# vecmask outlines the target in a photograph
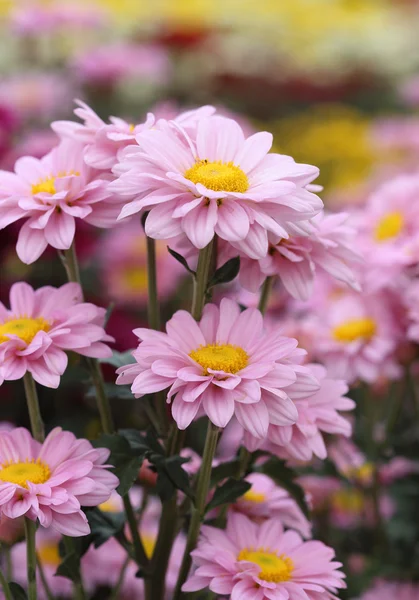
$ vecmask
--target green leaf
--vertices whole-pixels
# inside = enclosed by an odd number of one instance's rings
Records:
[[[300,485],[296,483],[297,473],[286,465],[284,461],[273,457],[260,466],[259,471],[267,475],[281,487],[287,490],[292,497],[296,502],[306,517],[310,519],[310,511],[307,504],[304,491]]]
[[[80,562],[80,557],[73,552],[72,552],[65,555],[61,563],[58,567],[55,575],[65,577],[73,581],[77,580],[79,576]]]
[[[104,386],[106,395],[109,398],[125,400],[133,400],[134,398],[129,386],[123,385],[119,385],[112,383],[105,382]],[[90,399],[96,399],[96,390],[94,386],[88,388],[86,393],[86,397]]]
[[[217,269],[208,284],[208,289],[220,284],[230,282],[234,280],[238,274],[240,269],[240,257],[238,256],[228,260],[224,265]]]
[[[239,468],[240,462],[239,458],[235,458],[235,459],[229,462],[225,462],[213,468],[211,474],[211,487],[213,487],[221,481],[226,479],[230,477],[234,477],[237,472]]]
[[[211,500],[206,507],[206,512],[221,505],[234,502],[251,488],[251,484],[244,480],[239,480],[231,478],[216,489],[214,494]]]
[[[168,246],[167,245],[168,252],[190,273],[195,276],[196,274],[189,266],[185,258],[180,254],[172,249]]]
[[[18,584],[14,582],[9,582],[9,587],[13,600],[27,600],[27,595],[24,589]]]
[[[91,535],[95,548],[97,548],[107,541],[110,538],[123,531],[125,521],[125,517],[124,513],[117,513],[103,512],[97,507],[86,512],[91,530]]]
[[[133,364],[136,362],[132,354],[133,350],[129,350],[121,353],[114,350],[111,357],[103,358],[99,359],[99,362],[112,365],[117,368],[124,366],[128,364]]]
[[[193,493],[190,487],[189,477],[187,473],[181,466],[190,459],[179,456],[174,456],[168,457],[152,452],[146,455],[158,475],[156,486],[156,491],[163,502],[171,498],[177,489],[181,490],[189,497],[193,500]]]

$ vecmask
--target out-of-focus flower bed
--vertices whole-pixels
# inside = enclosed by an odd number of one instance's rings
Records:
[[[297,337],[313,361],[321,362],[348,382],[356,408],[352,413],[353,439],[326,433],[327,459],[322,461],[318,447],[311,459],[285,456],[297,470],[312,507],[315,537],[333,547],[347,574],[348,589],[340,592],[340,598],[370,600],[419,599],[419,484],[418,289],[417,285],[419,226],[419,2],[412,0],[267,0],[103,0],[79,2],[68,0],[0,0],[0,170],[11,171],[22,156],[42,157],[60,141],[50,122],[74,120],[75,98],[87,103],[107,123],[110,115],[124,119],[129,140],[151,112],[158,119],[173,119],[181,110],[213,104],[219,114],[237,119],[247,136],[261,129],[274,133],[274,151],[320,168],[321,196],[327,209],[347,212],[357,232],[350,249],[360,253],[362,293],[339,285],[328,273],[318,275],[309,301],[291,289],[290,277],[275,288],[268,315],[283,322],[284,334]],[[108,310],[107,333],[115,338],[114,350],[124,352],[138,345],[133,329],[147,325],[146,239],[140,219],[136,218],[102,230],[82,222],[75,235],[86,299]],[[69,368],[62,378],[59,395],[42,386],[39,398],[48,430],[57,425],[93,440],[101,430],[92,393],[83,394],[87,376],[79,354],[69,353]],[[67,282],[59,255],[50,245],[34,264],[21,263],[15,251],[21,224],[17,222],[0,230],[0,300],[7,306],[11,285],[25,280],[35,288]],[[127,570],[117,598],[140,598],[143,591],[132,563],[128,566],[117,542],[112,539],[95,551],[92,547],[83,558],[82,569],[88,590],[99,600],[116,584],[122,567]],[[167,251],[165,240],[157,240],[158,289],[164,323],[177,309],[188,308],[192,291],[187,272]],[[128,391],[115,388],[114,367],[104,365],[108,393],[119,405],[115,412],[118,428],[144,426],[142,405]],[[40,559],[56,597],[71,597],[69,579],[52,576],[60,561],[56,535],[44,532],[38,541]],[[29,425],[20,381],[6,381],[0,388],[0,420],[17,425]],[[256,479],[251,499],[240,510],[249,515],[263,495],[267,511],[276,511],[278,496]],[[156,535],[158,510],[153,497],[142,520],[151,555]],[[18,544],[10,550],[16,582],[26,583],[24,547]],[[153,472],[144,468],[138,478],[147,485],[135,501],[140,508],[144,494],[153,494]],[[169,576],[175,579],[185,541],[179,537],[170,561]],[[220,455],[225,458],[236,444],[234,426],[224,433]],[[0,522],[0,540],[13,541],[21,532],[4,521]],[[373,341],[367,348],[341,347],[336,340],[353,342],[358,336]],[[189,434],[190,447],[201,450],[203,433],[197,425]],[[294,504],[289,511],[305,536],[308,525]],[[121,509],[117,494],[101,510],[116,513]],[[238,294],[241,305],[257,304],[250,290]],[[361,331],[343,329],[333,337],[341,323],[356,322]],[[305,253],[297,243],[281,259]],[[224,292],[237,297],[238,287],[233,282]],[[330,234],[331,223],[318,225],[321,233]],[[176,248],[193,262],[190,248]],[[339,243],[347,232],[337,223]],[[269,277],[271,263],[260,270]],[[295,298],[285,297],[284,286]],[[317,266],[326,268],[320,257]]]

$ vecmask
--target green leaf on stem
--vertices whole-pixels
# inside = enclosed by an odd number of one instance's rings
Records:
[[[296,502],[306,517],[310,519],[310,510],[307,503],[304,491],[300,485],[295,481],[298,476],[296,472],[286,465],[285,461],[273,457],[262,464],[258,470],[267,475],[281,487],[287,490],[288,492]]]
[[[91,537],[95,547],[98,548],[110,538],[122,532],[125,524],[125,516],[123,512],[118,513],[108,512],[104,512],[96,507],[95,508],[86,512],[91,530]]]
[[[196,272],[191,269],[188,264],[185,258],[180,254],[172,249],[168,246],[167,248],[169,253],[190,273],[195,276]]]
[[[213,487],[220,482],[230,477],[234,477],[238,472],[240,464],[239,458],[235,458],[235,459],[229,462],[224,462],[217,466],[212,468],[211,477],[211,487]]]
[[[18,584],[14,582],[9,582],[9,587],[13,600],[27,600],[27,595],[25,590]]]
[[[233,503],[251,488],[251,484],[244,480],[238,480],[234,478],[230,478],[215,490],[213,497],[206,507],[206,512],[224,504]]]
[[[128,364],[132,364],[136,362],[132,355],[133,350],[127,350],[129,351],[121,352],[113,351],[112,356],[110,357],[98,359],[100,363],[110,364],[111,365],[118,368]]]
[[[234,280],[237,276],[239,272],[240,268],[240,257],[238,256],[228,260],[226,263],[216,270],[214,274],[210,280],[207,287],[209,289],[217,285],[224,283],[228,283]]]

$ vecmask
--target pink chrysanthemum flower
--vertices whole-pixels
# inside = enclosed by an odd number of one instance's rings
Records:
[[[10,432],[0,432],[0,514],[14,519],[24,515],[34,521],[38,519],[42,527],[51,527],[64,535],[79,536],[88,534],[90,529],[81,506],[95,506],[107,500],[118,484],[118,478],[108,470],[109,466],[104,464],[109,455],[109,450],[100,448],[96,449],[85,439],[77,439],[72,433],[63,431],[58,427],[53,430],[42,444],[33,439],[29,432],[23,428],[18,428]]]
[[[82,296],[80,286],[74,283],[68,283],[59,288],[47,286],[35,291],[27,283],[21,282],[13,285],[10,292],[10,311],[0,302],[0,385],[6,380],[14,380],[22,378],[29,371],[37,382],[47,387],[57,388],[68,361],[65,351],[70,350],[89,357],[102,358],[111,356],[111,350],[104,342],[114,341],[112,337],[108,336],[103,329],[105,309],[81,301]]]
[[[97,178],[98,173],[87,166],[83,159],[84,145],[70,140],[65,140],[41,159],[22,157],[16,162],[15,173],[0,171],[0,185],[4,200],[0,200],[0,229],[20,219],[27,219],[20,230],[16,249],[20,259],[27,264],[35,262],[49,245],[60,250],[69,249],[75,236],[76,219],[82,219],[95,226],[106,228],[114,224],[122,202],[108,191],[109,180]]]
[[[199,119],[195,134],[190,135],[178,123],[168,122],[157,130],[143,132],[137,136],[138,149],[122,155],[115,171],[121,177],[110,186],[115,192],[133,199],[121,210],[120,218],[145,210],[150,211],[146,221],[146,234],[157,239],[171,238],[184,232],[196,248],[204,248],[216,234],[252,258],[262,258],[268,251],[268,232],[288,239],[288,224],[310,219],[322,209],[322,203],[316,195],[308,191],[307,186],[318,174],[318,168],[308,165],[296,164],[291,157],[277,154],[268,154],[272,144],[272,134],[265,132],[257,133],[245,139],[242,129],[234,120],[218,116]]]
[[[342,564],[333,560],[335,551],[318,541],[303,541],[295,531],[284,532],[280,519],[270,519],[258,526],[243,515],[233,513],[229,515],[226,531],[204,525],[201,530],[201,536],[197,549],[192,552],[194,571],[183,587],[183,591],[196,591],[208,587],[211,591],[223,595],[228,595],[233,600],[271,600],[282,598],[290,600],[329,600],[336,599],[335,593],[341,588],[345,588],[344,575],[339,569]]]
[[[393,600],[397,597],[397,600],[417,600],[419,597],[419,584],[414,582],[377,580],[373,586],[363,594],[359,600]]]
[[[358,379],[371,383],[378,381],[381,376],[391,379],[400,377],[400,368],[396,359],[396,350],[403,335],[402,320],[390,294],[383,291],[375,294],[359,294],[336,288],[327,294],[321,291],[312,312],[305,318],[306,326],[311,330],[313,347],[309,349],[311,355],[324,364],[330,376],[352,383]]]
[[[360,259],[354,251],[354,230],[346,224],[347,215],[343,213],[326,215],[322,212],[311,220],[307,232],[301,232],[296,235],[291,234],[288,240],[269,233],[269,249],[267,255],[258,261],[252,260],[244,256],[241,263],[240,282],[245,288],[252,292],[257,292],[267,276],[278,276],[289,294],[299,300],[307,300],[312,294],[316,268],[322,269],[338,280],[359,291],[359,286],[353,267]],[[226,245],[230,255],[234,255],[234,249]]]
[[[305,538],[311,537],[311,525],[295,501],[286,490],[280,487],[269,477],[261,473],[252,473],[244,479],[253,486],[231,506],[232,510],[246,515],[254,521],[259,523],[270,518],[274,518],[280,521],[284,527],[293,529],[300,533]]]
[[[202,318],[198,324],[186,311],[178,311],[166,325],[166,334],[142,328],[134,331],[142,342],[133,354],[138,363],[119,368],[118,384],[132,383],[131,390],[136,397],[170,388],[167,398],[172,404],[172,414],[180,429],[186,429],[201,409],[217,427],[225,427],[234,414],[245,430],[258,439],[265,439],[270,423],[280,426],[295,424],[298,414],[295,406],[286,393],[286,388],[296,381],[296,365],[304,351],[297,348],[297,341],[282,336],[278,328],[266,332],[261,313],[255,309],[248,309],[241,313],[239,307],[235,302],[224,298],[219,308],[213,304],[205,305]]]
[[[294,384],[289,387],[289,395],[294,401],[298,411],[298,420],[294,425],[285,427],[270,426],[268,436],[271,451],[285,458],[289,457],[304,461],[311,460],[314,455],[322,459],[326,459],[327,451],[323,436],[324,433],[348,437],[352,434],[352,429],[350,421],[341,415],[339,411],[349,411],[355,407],[354,401],[344,395],[348,392],[348,387],[343,380],[333,379],[328,376],[327,371],[322,365],[307,365],[320,383],[320,389],[314,392],[302,393],[301,386],[294,390]]]

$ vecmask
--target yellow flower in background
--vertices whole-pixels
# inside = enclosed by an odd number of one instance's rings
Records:
[[[274,147],[276,151],[292,155],[299,162],[311,162],[320,167],[320,176],[317,182],[325,187],[326,193],[336,190],[354,188],[368,177],[374,164],[377,160],[377,149],[372,147],[369,137],[370,120],[356,109],[341,105],[317,105],[305,112],[276,121],[269,126],[274,133]]]

